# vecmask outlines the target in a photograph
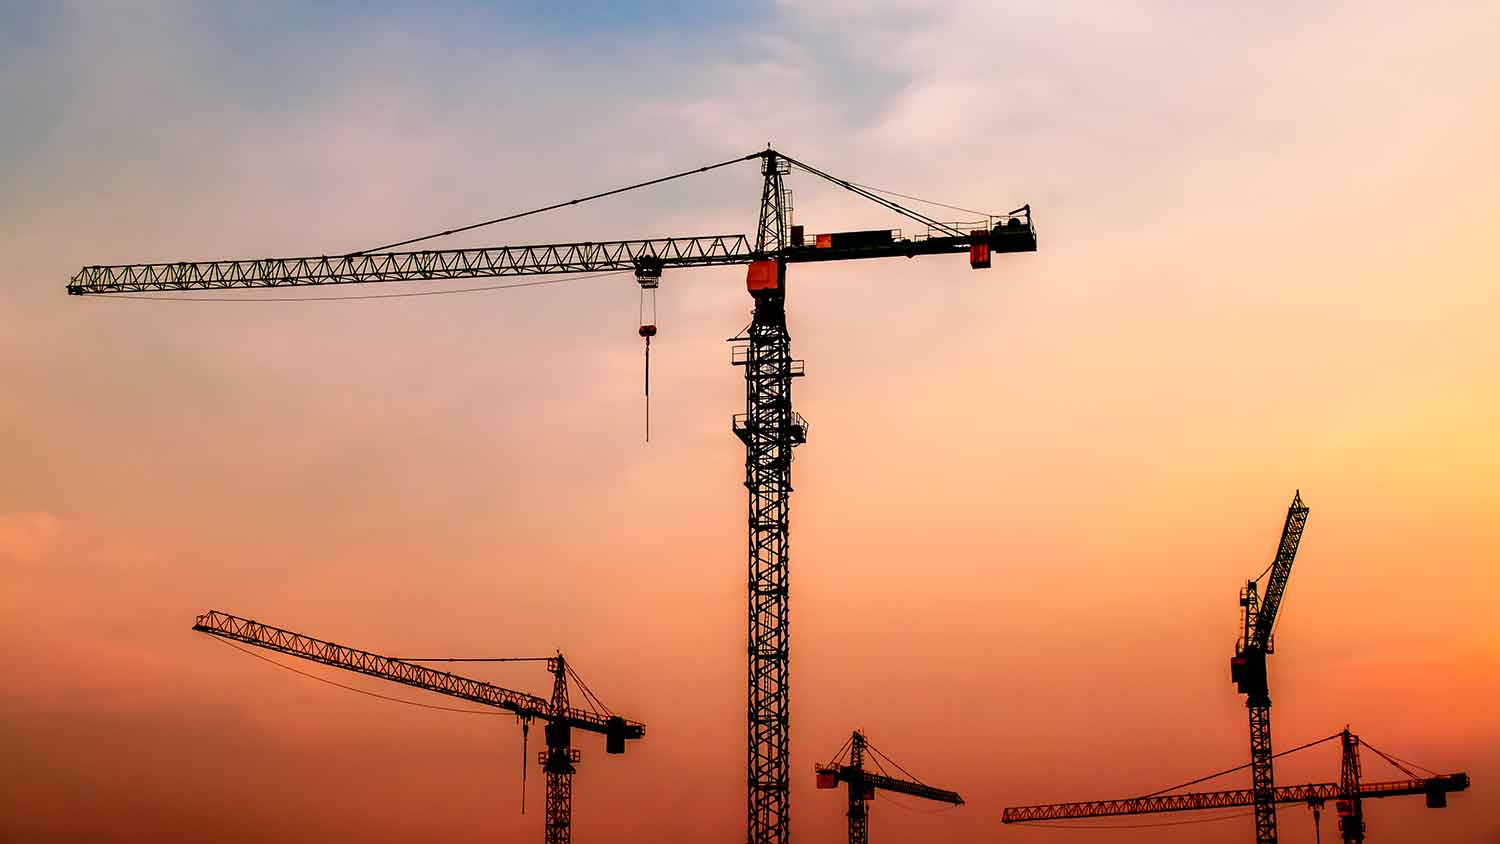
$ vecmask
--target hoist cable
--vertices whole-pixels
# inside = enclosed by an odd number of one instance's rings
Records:
[[[528,750],[530,718],[526,718],[522,720],[523,743],[522,764],[522,778],[520,808],[522,815],[525,815],[526,799],[526,785],[529,757],[529,748]]]

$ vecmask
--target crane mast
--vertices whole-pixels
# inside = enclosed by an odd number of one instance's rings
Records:
[[[1341,734],[1341,760],[1340,793],[1336,806],[1341,837],[1344,844],[1363,844],[1365,827],[1361,798],[1361,768],[1359,756],[1359,739],[1346,728]]]
[[[1253,804],[1256,836],[1256,844],[1276,844],[1275,792],[1270,717],[1271,700],[1269,696],[1266,657],[1273,649],[1273,632],[1276,619],[1303,531],[1308,513],[1298,491],[1289,507],[1276,554],[1267,572],[1269,576],[1264,597],[1259,596],[1256,581],[1249,581],[1241,594],[1244,631],[1231,663],[1231,678],[1246,697],[1250,740]]]
[[[792,379],[803,374],[802,362],[792,360],[785,310],[785,263],[772,257],[751,263],[746,283],[754,302],[751,322],[745,333],[730,342],[746,341],[732,350],[731,361],[744,368],[746,391],[745,413],[732,419],[732,430],[745,446],[746,486],[748,494],[748,657],[747,840],[753,844],[776,844],[789,840],[789,640],[788,607],[789,551],[788,540],[793,448],[806,441],[806,424],[792,409]],[[779,255],[787,240],[784,177],[790,165],[772,151],[762,160],[763,188],[755,250],[761,255]]]
[[[581,753],[570,744],[573,729],[605,735],[607,754],[623,754],[626,741],[644,738],[645,725],[610,714],[570,706],[567,683],[569,669],[562,654],[546,659],[548,671],[555,677],[550,699],[511,690],[423,666],[410,661],[383,656],[217,611],[198,616],[192,629],[224,639],[236,641],[326,665],[509,711],[521,718],[524,726],[534,719],[543,721],[547,748],[539,753],[538,762],[544,770],[546,795],[545,844],[571,844],[571,781]]]
[[[730,428],[746,449],[745,485],[748,493],[747,841],[751,844],[785,844],[789,839],[789,720],[788,539],[793,448],[806,442],[808,425],[792,406],[792,379],[803,375],[803,362],[792,357],[786,321],[786,271],[789,264],[966,253],[972,269],[988,269],[995,253],[1035,252],[1038,246],[1029,206],[966,223],[940,222],[769,148],[763,151],[651,181],[370,250],[331,256],[85,266],[68,281],[67,292],[73,295],[158,293],[487,278],[571,273],[632,271],[652,306],[663,269],[747,264],[747,287],[754,303],[750,325],[732,341],[731,364],[744,367],[746,398],[744,411],[732,415]],[[751,160],[761,161],[762,190],[756,235],[717,235],[441,250],[389,251],[393,248],[616,194]],[[804,236],[803,227],[791,225],[785,178],[794,166],[916,221],[924,229],[907,234],[895,229],[833,232]],[[640,334],[647,344],[647,436],[649,441],[649,344],[658,329],[643,300]],[[565,768],[560,756],[548,764]]]

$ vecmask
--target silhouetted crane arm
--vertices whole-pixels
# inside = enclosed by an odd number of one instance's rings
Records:
[[[1226,791],[1176,794],[1127,799],[1044,804],[1005,808],[1002,823],[1059,820],[1239,807],[1255,805],[1252,788]],[[1440,777],[1360,784],[1360,798],[1377,798],[1446,793],[1466,790],[1470,786],[1467,773],[1456,773]],[[1301,803],[1339,799],[1342,795],[1339,783],[1321,783],[1275,788],[1275,803]]]
[[[1259,600],[1259,606],[1255,610],[1254,624],[1246,642],[1246,649],[1270,650],[1271,637],[1278,611],[1298,548],[1309,510],[1301,501],[1299,490],[1289,508],[1276,555],[1270,570],[1265,593]]]
[[[526,718],[565,723],[574,728],[597,733],[607,733],[611,716],[569,707],[561,717],[553,712],[551,702],[547,699],[334,643],[216,611],[211,611],[197,617],[193,630],[230,640],[237,641],[319,663],[509,711]],[[624,736],[630,740],[644,737],[644,724],[624,720]]]
[[[84,267],[68,284],[68,293],[77,294],[178,290],[203,290],[366,283],[373,282],[467,279],[515,276],[633,270],[641,258],[656,258],[665,266],[700,266],[746,263],[751,249],[744,235],[718,235],[714,236],[400,252],[384,252],[329,256],[138,264]]]
[[[873,788],[961,806],[964,802],[957,792],[933,787],[917,782],[898,779],[883,775],[860,770],[847,766],[819,766],[815,769],[818,774],[832,775],[839,781],[846,783],[856,783],[861,782]]]
[[[1015,215],[987,220],[967,236],[921,236],[903,239],[895,229],[814,235],[810,241],[768,254],[754,251],[746,235],[722,235],[461,249],[193,262],[85,266],[68,282],[67,292],[76,295],[163,291],[242,289],[387,282],[447,280],[636,270],[647,264],[660,268],[747,264],[757,260],[774,259],[795,263],[969,252],[973,243],[986,242],[990,252],[1034,251],[1036,242],[1028,211],[1024,217]]]

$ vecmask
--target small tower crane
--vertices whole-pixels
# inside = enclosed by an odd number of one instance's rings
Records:
[[[912,778],[905,780],[865,769],[866,750],[877,756],[884,757],[880,752],[868,744],[864,733],[856,730],[830,763],[815,766],[818,789],[834,789],[841,783],[846,786],[848,799],[848,844],[868,844],[868,815],[867,802],[873,800],[877,789],[957,805],[963,805],[963,799],[955,792],[928,786]],[[905,773],[904,769],[892,762],[893,766]],[[847,761],[841,762],[847,749]],[[877,766],[883,768],[878,761],[871,757]]]
[[[521,720],[524,738],[533,719],[543,721],[546,747],[537,757],[545,775],[545,844],[570,844],[571,836],[572,778],[581,753],[571,745],[572,730],[604,734],[608,754],[624,754],[626,741],[644,738],[645,725],[610,713],[583,685],[582,691],[595,708],[585,709],[569,705],[567,677],[577,677],[560,653],[545,660],[554,680],[550,700],[415,664],[421,661],[388,657],[330,642],[217,611],[210,611],[197,617],[192,630],[350,671],[512,712]]]
[[[1252,782],[1256,844],[1276,844],[1275,792],[1270,724],[1271,701],[1268,693],[1267,656],[1274,651],[1273,633],[1277,615],[1299,545],[1309,510],[1302,502],[1299,489],[1289,507],[1276,554],[1264,575],[1269,575],[1264,596],[1259,596],[1257,580],[1249,581],[1241,593],[1243,631],[1231,662],[1231,677],[1245,697],[1249,720]]]
[[[1430,809],[1447,808],[1447,794],[1469,789],[1470,780],[1466,772],[1421,777],[1385,753],[1375,752],[1408,775],[1410,779],[1384,782],[1363,782],[1360,775],[1359,738],[1346,727],[1342,732],[1320,740],[1316,744],[1336,738],[1341,741],[1341,768],[1339,782],[1276,787],[1270,795],[1272,804],[1304,803],[1314,810],[1315,821],[1326,801],[1334,800],[1339,817],[1339,830],[1344,844],[1363,844],[1365,830],[1361,800],[1367,799],[1422,795]],[[1158,793],[1135,798],[1073,802],[1007,807],[1002,813],[1002,823],[1013,824],[1256,806],[1264,797],[1253,788],[1199,793]]]
[[[745,485],[748,495],[747,841],[751,844],[787,844],[790,836],[789,539],[792,449],[807,442],[808,424],[792,405],[792,380],[805,374],[803,360],[793,358],[786,317],[787,267],[792,264],[967,253],[971,269],[990,269],[994,254],[1036,252],[1038,243],[1029,203],[1006,213],[969,212],[977,217],[964,222],[943,222],[887,198],[900,195],[849,182],[768,147],[763,151],[511,215],[345,254],[298,257],[96,265],[83,266],[66,284],[69,295],[141,294],[487,278],[573,273],[633,272],[642,295],[638,332],[647,349],[647,435],[649,440],[649,348],[656,334],[655,295],[665,269],[745,264],[746,286],[753,303],[750,326],[731,339],[731,365],[744,368],[745,411],[731,416],[730,430],[745,446]],[[750,161],[758,161],[763,178],[756,234],[692,236],[461,249],[391,250],[636,190]],[[783,180],[794,168],[849,191],[915,223],[918,230],[882,229],[812,233],[792,223],[790,193]]]

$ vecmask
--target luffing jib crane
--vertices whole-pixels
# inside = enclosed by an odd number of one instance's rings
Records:
[[[567,679],[573,672],[561,654],[545,660],[554,680],[551,699],[515,691],[419,665],[413,661],[383,656],[216,611],[197,616],[193,630],[323,664],[500,709],[516,714],[526,731],[532,719],[543,722],[546,748],[537,755],[545,776],[545,844],[568,844],[571,840],[572,778],[581,753],[571,745],[572,730],[604,734],[607,754],[624,754],[627,740],[642,739],[645,725],[610,713],[584,687],[585,696],[603,711],[570,706]]]
[[[1384,782],[1363,782],[1360,777],[1359,738],[1346,729],[1319,742],[1337,738],[1341,740],[1341,769],[1339,782],[1276,787],[1270,795],[1272,804],[1305,804],[1313,809],[1315,820],[1327,800],[1335,801],[1343,844],[1362,844],[1365,831],[1362,800],[1406,796],[1424,796],[1427,808],[1446,808],[1448,794],[1469,789],[1470,779],[1465,772],[1420,777],[1392,758],[1380,753],[1382,757],[1409,775],[1410,779]],[[1070,802],[1009,807],[1003,811],[1002,822],[1008,824],[1068,820],[1256,806],[1262,797],[1252,788],[1199,793],[1164,793],[1125,799]]]
[[[868,744],[864,734],[857,729],[831,762],[815,766],[817,788],[822,789],[834,789],[842,783],[847,789],[848,807],[848,844],[868,844],[868,813],[867,802],[873,800],[877,789],[955,805],[963,805],[963,800],[956,792],[929,786],[914,779],[901,779],[885,773],[868,770],[865,764],[867,749],[880,756],[879,751]],[[847,761],[843,757],[846,749],[848,754]]]
[[[1270,719],[1271,702],[1268,691],[1267,656],[1274,651],[1274,626],[1309,511],[1300,498],[1300,489],[1289,507],[1276,554],[1266,573],[1268,578],[1264,596],[1259,596],[1257,581],[1249,581],[1241,593],[1243,628],[1231,665],[1231,678],[1246,697],[1249,724],[1252,783],[1256,844],[1276,844],[1275,794]]]
[[[664,269],[720,265],[748,265],[746,286],[753,300],[752,322],[732,340],[731,364],[743,367],[746,393],[745,412],[731,416],[731,430],[745,446],[748,501],[748,658],[747,837],[750,844],[785,844],[789,839],[789,727],[788,538],[792,450],[807,441],[807,422],[792,408],[792,380],[804,374],[803,362],[792,357],[786,321],[787,265],[800,263],[967,253],[972,269],[989,269],[994,253],[1035,252],[1038,245],[1029,206],[966,223],[942,222],[878,194],[888,194],[840,179],[768,147],[763,151],[587,197],[363,251],[334,256],[85,266],[68,282],[67,291],[74,295],[310,286],[374,282],[465,279],[609,271],[634,272],[642,294],[640,335],[648,344],[656,332],[653,299]],[[759,161],[763,180],[756,236],[718,235],[446,250],[389,251],[399,247],[629,191],[747,161]],[[790,220],[790,197],[783,180],[793,167],[844,188],[917,223],[923,230],[908,234],[892,229],[810,233]]]

